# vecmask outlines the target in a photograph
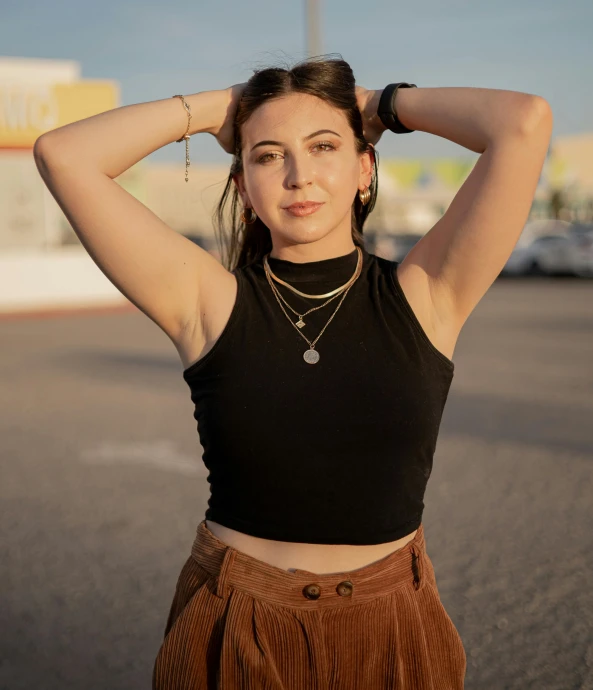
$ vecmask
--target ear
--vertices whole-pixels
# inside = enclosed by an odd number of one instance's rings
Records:
[[[374,147],[370,143],[369,149],[360,155],[360,170],[359,185],[361,189],[363,189],[370,186],[374,169],[375,156],[374,151]]]
[[[234,175],[233,176],[233,180],[235,184],[242,199],[243,205],[247,205],[248,201],[248,197],[247,193],[245,189],[243,174],[239,173]]]

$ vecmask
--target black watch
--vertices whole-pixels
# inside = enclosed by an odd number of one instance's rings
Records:
[[[385,126],[391,131],[399,134],[412,132],[417,130],[409,129],[403,125],[397,116],[394,105],[398,88],[417,88],[417,85],[403,82],[390,84],[383,90],[378,107],[377,114]]]

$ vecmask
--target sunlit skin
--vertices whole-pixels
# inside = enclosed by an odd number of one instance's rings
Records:
[[[243,173],[234,178],[244,206],[252,209],[270,230],[273,246],[271,256],[297,262],[315,261],[347,254],[355,249],[351,234],[351,210],[356,194],[370,185],[373,167],[372,154],[356,152],[354,135],[343,112],[312,95],[296,93],[281,98],[270,100],[256,110],[242,128]],[[324,203],[314,214],[297,217],[284,210],[286,206],[298,201],[315,201]],[[268,144],[252,149],[259,141],[275,140],[282,144]],[[336,133],[324,132],[308,140],[304,139],[315,131],[328,129]]]

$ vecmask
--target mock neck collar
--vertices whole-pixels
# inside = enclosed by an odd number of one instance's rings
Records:
[[[356,248],[347,254],[320,260],[305,262],[296,262],[268,256],[268,263],[272,271],[278,278],[293,282],[302,282],[348,280],[355,271],[358,258],[358,252]],[[363,254],[363,263],[366,258],[367,253],[364,247],[360,247]]]

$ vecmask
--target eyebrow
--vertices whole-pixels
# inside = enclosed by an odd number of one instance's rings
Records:
[[[319,135],[324,133],[328,133],[333,134],[341,138],[341,135],[334,131],[329,129],[322,129],[314,132],[307,136],[302,140],[307,141]],[[282,142],[271,140],[265,140],[261,141],[254,145],[250,151],[251,152],[258,147],[266,145],[282,145]]]

